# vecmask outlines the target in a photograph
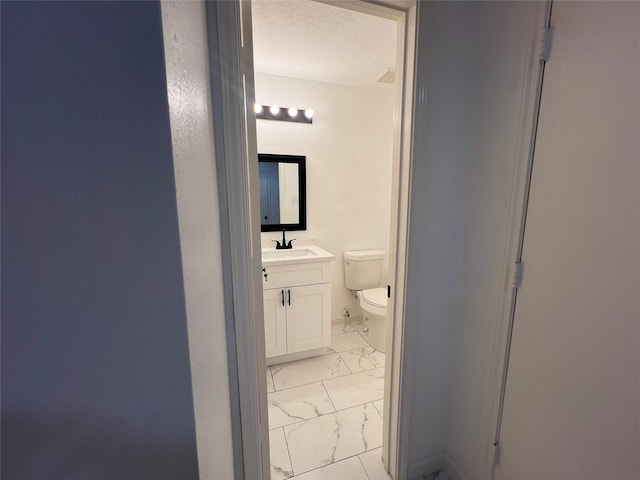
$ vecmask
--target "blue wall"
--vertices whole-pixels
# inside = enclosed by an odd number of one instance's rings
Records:
[[[15,2],[2,2],[1,58],[2,62],[1,106],[2,326],[2,479],[194,479],[198,476],[187,336],[164,63],[160,8],[158,2]]]

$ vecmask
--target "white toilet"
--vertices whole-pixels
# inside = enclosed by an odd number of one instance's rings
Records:
[[[344,252],[345,285],[349,289],[357,292],[360,306],[363,312],[363,317],[367,330],[365,334],[370,345],[377,350],[384,353],[386,346],[387,304],[387,288],[380,287],[382,279],[382,272],[385,252],[381,250],[365,250]]]

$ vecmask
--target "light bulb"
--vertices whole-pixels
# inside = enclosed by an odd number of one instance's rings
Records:
[[[306,109],[304,113],[306,118],[308,119],[312,119],[314,115],[314,111],[311,109]]]
[[[288,113],[291,118],[295,118],[297,116],[298,112],[299,111],[295,108],[289,108],[288,111]]]
[[[275,116],[276,114],[277,116],[280,110],[280,109],[278,106],[274,105],[269,108],[270,113]]]
[[[254,111],[255,113],[259,113],[262,112],[263,108],[263,106],[257,103],[255,103],[254,106]]]

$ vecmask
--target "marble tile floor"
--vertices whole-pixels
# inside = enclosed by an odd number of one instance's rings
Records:
[[[314,480],[319,479],[342,480],[390,480],[381,462],[382,428],[382,409],[384,389],[384,355],[370,347],[360,332],[361,324],[346,324],[332,327],[332,345],[325,355],[274,366],[267,368],[268,406],[270,437],[271,473],[273,480]]]

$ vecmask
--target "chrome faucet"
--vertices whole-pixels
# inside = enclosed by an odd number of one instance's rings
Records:
[[[285,228],[283,228],[282,233],[282,242],[280,242],[276,240],[271,240],[276,243],[276,249],[292,249],[293,247],[292,243],[291,242],[297,239],[290,239],[288,243],[286,242],[285,235]]]

